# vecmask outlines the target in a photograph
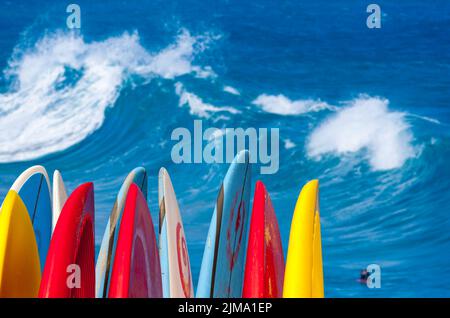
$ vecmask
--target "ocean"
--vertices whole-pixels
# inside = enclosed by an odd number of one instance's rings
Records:
[[[193,128],[194,120],[202,120],[203,127],[234,128],[280,128],[279,169],[276,174],[261,174],[258,163],[253,166],[252,183],[262,179],[270,193],[280,226],[283,246],[286,253],[293,210],[300,190],[308,180],[319,178],[325,297],[450,297],[450,267],[450,79],[450,3],[446,1],[377,1],[381,9],[381,29],[369,29],[366,24],[368,1],[348,1],[180,1],[76,1],[81,10],[81,29],[68,29],[65,1],[1,1],[0,7],[0,197],[4,197],[17,176],[30,165],[44,164],[50,175],[59,168],[70,192],[83,182],[93,181],[95,190],[95,236],[98,249],[116,194],[129,171],[138,166],[146,167],[149,177],[148,202],[154,223],[158,220],[157,179],[159,168],[164,166],[169,172],[178,198],[186,233],[195,288],[198,277],[203,249],[217,194],[229,164],[175,164],[171,157],[173,130],[179,127]],[[376,263],[381,267],[381,289],[370,289],[358,282],[360,270]]]

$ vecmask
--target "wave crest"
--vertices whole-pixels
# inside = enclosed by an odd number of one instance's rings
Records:
[[[126,80],[135,75],[147,81],[156,76],[170,79],[191,73],[199,77],[213,76],[212,69],[193,65],[194,55],[200,50],[204,49],[204,45],[196,45],[205,38],[191,36],[188,31],[182,30],[174,43],[156,54],[147,51],[140,43],[138,32],[126,33],[119,36],[107,38],[103,41],[87,43],[82,36],[59,32],[45,36],[31,48],[26,50],[17,47],[4,74],[11,82],[11,87],[7,92],[0,94],[0,162],[9,162],[29,160],[66,149],[80,142],[99,128],[104,122],[106,109],[114,105]]]
[[[297,100],[293,101],[283,95],[273,95],[261,94],[251,103],[262,108],[266,112],[281,115],[297,115],[304,114],[310,112],[316,112],[324,110],[334,110],[334,108],[325,102],[318,100],[307,99],[303,100]]]
[[[227,106],[218,107],[211,104],[205,102],[198,96],[191,92],[187,91],[181,82],[177,82],[175,85],[175,91],[179,98],[179,106],[181,107],[187,105],[190,110],[190,114],[200,116],[198,117],[210,118],[210,113],[221,112],[228,112],[232,114],[236,114],[240,112],[233,107]]]
[[[388,108],[389,101],[385,99],[362,96],[352,101],[347,107],[340,110],[316,128],[308,138],[307,147],[307,153],[309,157],[317,159],[328,153],[340,156],[349,153],[355,153],[363,150],[367,151],[367,159],[374,170],[387,170],[401,167],[406,160],[416,155],[416,150],[412,145],[413,135],[408,124],[405,119],[406,114],[399,112],[391,112]]]

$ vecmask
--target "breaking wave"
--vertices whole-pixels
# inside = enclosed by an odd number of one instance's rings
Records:
[[[9,162],[29,160],[66,149],[78,143],[102,126],[105,118],[105,109],[113,106],[126,82],[136,77],[144,81],[148,81],[155,77],[171,79],[188,74],[203,78],[215,75],[210,67],[201,67],[193,64],[194,55],[206,47],[198,43],[208,42],[201,36],[192,36],[187,30],[182,30],[171,45],[156,53],[149,52],[141,45],[138,33],[127,33],[95,42],[86,42],[81,35],[58,32],[45,36],[28,49],[17,47],[4,73],[10,84],[6,92],[0,93],[0,162]]]
[[[337,156],[365,151],[365,157],[374,170],[387,170],[400,167],[409,159],[416,155],[417,151],[413,145],[413,135],[404,113],[389,111],[388,107],[389,101],[385,99],[362,96],[350,102],[350,103],[319,125],[310,135],[307,142],[307,155],[313,158],[319,158],[326,154],[332,154]]]

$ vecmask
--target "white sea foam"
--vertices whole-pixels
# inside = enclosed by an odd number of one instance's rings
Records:
[[[407,114],[409,117],[416,118],[435,124],[440,125],[441,123],[440,121],[434,118],[433,118],[426,116],[421,116],[409,113]]]
[[[196,53],[198,53],[206,49],[205,43],[209,43],[209,38],[204,36],[199,36],[195,37],[190,35],[189,31],[183,30],[178,37],[176,42],[168,47],[152,58],[151,62],[148,66],[147,72],[155,73],[165,78],[172,79],[179,76],[190,73],[194,73],[197,77],[202,78],[215,77],[216,75],[210,66],[200,67],[191,63]]]
[[[257,106],[261,107],[265,112],[281,115],[297,115],[304,114],[310,112],[316,112],[327,109],[332,110],[335,108],[325,102],[318,100],[307,99],[303,100],[297,100],[293,101],[283,95],[272,95],[262,94],[257,97],[252,103]]]
[[[4,73],[11,81],[11,88],[0,96],[0,162],[28,160],[65,149],[80,142],[102,125],[106,109],[114,104],[126,80],[134,75],[149,80],[156,76],[170,79],[190,73],[200,77],[211,76],[213,71],[209,68],[202,68],[193,64],[194,54],[204,48],[196,49],[196,43],[203,40],[184,30],[178,36],[175,42],[160,52],[153,54],[141,46],[138,33],[128,33],[97,42],[86,42],[82,37],[64,33],[57,33],[45,36],[32,47],[28,49],[17,47]]]
[[[405,113],[389,111],[388,106],[389,102],[385,99],[361,96],[326,120],[310,134],[307,144],[307,154],[313,158],[320,159],[322,155],[327,154],[342,155],[366,150],[367,159],[374,170],[386,170],[401,167],[406,160],[416,155],[416,150],[412,144],[413,140],[413,135],[408,124],[405,119]]]
[[[235,88],[231,86],[225,86],[223,87],[223,91],[224,91],[233,95],[240,95],[240,92]]]
[[[206,118],[210,117],[210,113],[221,112],[227,112],[235,114],[240,112],[234,108],[225,106],[223,107],[219,107],[205,102],[198,96],[191,92],[187,91],[181,82],[177,82],[175,85],[175,89],[176,93],[179,97],[179,106],[188,106],[192,115],[197,115],[197,116]]]
[[[284,141],[284,145],[285,149],[291,149],[296,147],[296,144],[292,141],[289,139],[285,139]]]

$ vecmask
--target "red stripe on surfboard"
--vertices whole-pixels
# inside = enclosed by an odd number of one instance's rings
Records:
[[[177,255],[178,266],[180,279],[184,295],[187,299],[193,297],[192,292],[192,288],[190,264],[186,241],[182,227],[181,223],[178,221],[176,228]]]
[[[285,263],[278,224],[269,194],[266,190],[264,185],[261,181],[257,181],[254,195],[246,261],[244,278],[243,297],[248,298],[262,298],[281,297],[283,284]]]
[[[70,196],[64,205],[52,236],[40,286],[39,297],[44,298],[91,298],[95,297],[94,231],[94,196],[92,183],[85,183],[77,188]]]
[[[146,200],[138,186],[133,183],[129,188],[120,226],[114,262],[112,269],[109,293],[109,298],[129,298],[162,297],[162,288],[160,263],[153,224],[147,204]]]

